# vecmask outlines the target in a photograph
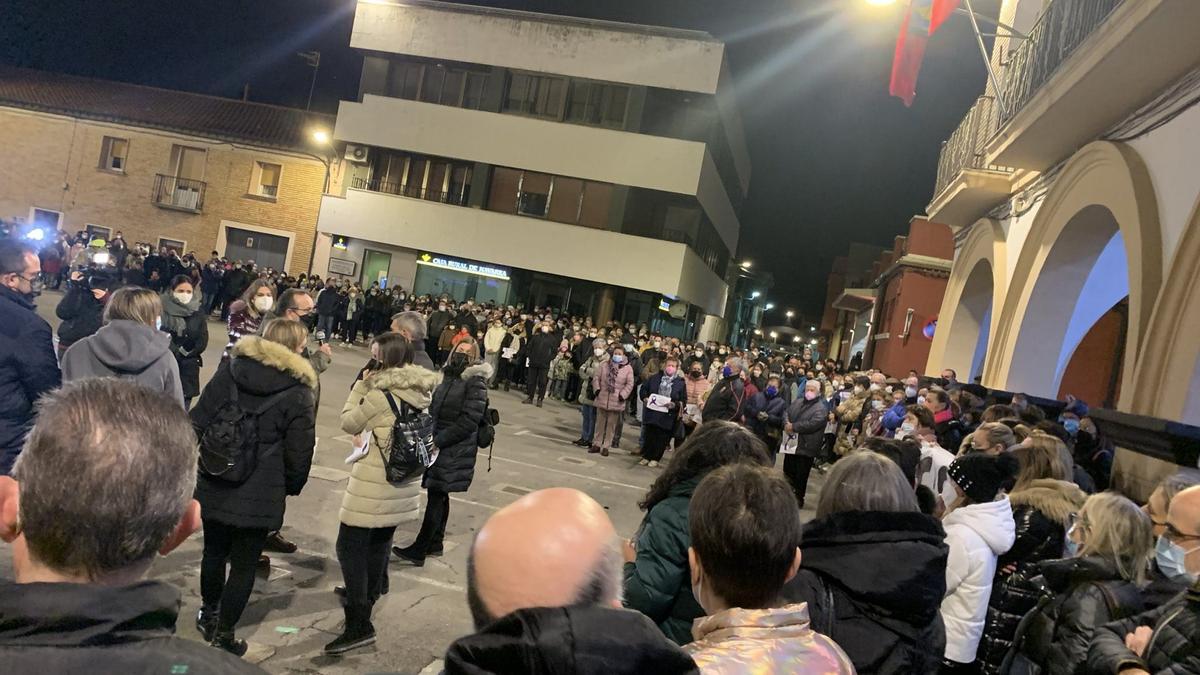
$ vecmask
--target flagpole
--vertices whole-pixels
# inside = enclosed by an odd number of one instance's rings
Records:
[[[1008,118],[1008,110],[1000,83],[995,73],[985,46],[977,20],[971,4],[971,0],[963,0],[974,32],[981,55],[989,77],[993,85],[996,100],[1003,118]]]

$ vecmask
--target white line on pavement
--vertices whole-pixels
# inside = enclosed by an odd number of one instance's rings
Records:
[[[647,486],[638,486],[570,472],[512,459],[496,456],[493,460],[508,462],[536,469],[565,475],[589,481],[602,483],[634,490],[641,492],[647,490]]]
[[[491,510],[499,510],[500,507],[456,497],[451,496],[449,500],[471,505]]]
[[[391,573],[403,578],[430,585],[447,590],[459,592],[465,592],[465,588],[459,585],[433,579],[427,578],[411,572],[400,571]]]

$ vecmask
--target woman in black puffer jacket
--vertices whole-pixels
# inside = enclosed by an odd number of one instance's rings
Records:
[[[1139,584],[1143,583],[1154,543],[1149,517],[1129,500],[1113,492],[1089,496],[1068,534],[1069,547],[1078,549],[1078,557],[1043,562],[1038,566],[1041,573],[1033,582],[1045,592],[1036,610],[1023,619],[1018,634],[1012,667],[1002,670],[1015,675],[1045,673],[1056,675],[1083,675],[1089,646],[1096,629],[1112,621],[1132,616],[1142,611],[1143,605]]]
[[[407,547],[392,547],[396,555],[418,567],[423,566],[426,555],[441,556],[446,526],[449,514],[449,493],[467,491],[472,481],[478,448],[478,430],[488,408],[487,382],[493,372],[490,365],[479,362],[478,346],[473,338],[465,338],[455,346],[447,365],[443,368],[444,380],[434,392],[429,412],[434,419],[434,444],[439,450],[435,463],[426,470],[421,484],[427,491],[427,503],[420,531],[413,543]]]
[[[1041,593],[1032,580],[1039,574],[1038,563],[1063,557],[1065,536],[1073,515],[1082,507],[1087,496],[1075,484],[1068,482],[1069,470],[1062,462],[1058,439],[1036,431],[1027,440],[1012,451],[1021,464],[1015,487],[1009,495],[1016,527],[1016,539],[1009,551],[999,557],[983,634],[977,653],[977,662],[983,675],[998,675],[1021,619],[1037,605]]]
[[[201,571],[202,606],[196,624],[207,641],[240,656],[246,651],[246,642],[235,639],[233,630],[252,592],[256,565],[269,532],[279,530],[283,521],[285,496],[298,495],[306,483],[315,445],[314,388],[318,379],[308,360],[301,356],[309,332],[297,321],[274,319],[265,327],[262,338],[251,334],[240,339],[231,351],[232,358],[222,363],[191,412],[192,423],[200,439],[236,390],[237,404],[245,410],[262,409],[257,418],[259,450],[254,470],[244,482],[235,484],[199,473],[195,497],[201,504],[204,529],[204,550]]]
[[[858,672],[891,674],[938,673],[945,645],[945,633],[939,610],[946,588],[947,548],[942,527],[936,518],[920,513],[913,489],[898,466],[885,456],[860,450],[845,457],[832,468],[818,503],[816,518],[805,526],[800,546],[802,554],[800,571],[783,589],[786,603],[807,602],[812,628],[832,638],[849,656]]]

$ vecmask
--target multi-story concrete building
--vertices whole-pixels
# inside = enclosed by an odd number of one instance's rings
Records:
[[[107,236],[121,230],[127,241],[194,251],[202,257],[214,249],[234,259],[253,259],[259,264],[298,273],[308,271],[328,159],[311,139],[314,131],[330,132],[334,118],[292,109],[177,91],[0,66],[0,218],[74,231],[87,230]]]
[[[415,0],[401,4],[359,2],[350,43],[365,54],[359,100],[341,102],[333,137],[346,147],[343,192],[323,198],[314,271],[389,282],[424,293],[560,308],[597,318],[654,323],[667,333],[723,335],[728,271],[739,240],[738,214],[751,173],[738,114],[731,103],[724,45],[703,33]]]
[[[1054,398],[1074,394],[1092,404],[1172,420],[1200,423],[1200,278],[1200,176],[1194,166],[1200,152],[1200,70],[1200,3],[1193,0],[1004,0],[999,18],[1029,39],[997,38],[991,57],[1000,88],[989,87],[944,146],[930,217],[956,229],[956,255],[927,369],[956,368],[961,379],[980,374],[986,386]]]

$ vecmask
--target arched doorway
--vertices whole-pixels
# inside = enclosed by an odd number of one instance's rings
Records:
[[[1121,382],[1128,379],[1162,279],[1162,244],[1153,185],[1137,153],[1122,144],[1097,142],[1084,147],[1064,166],[1034,220],[1020,251],[989,352],[987,370],[991,385],[1048,397],[1057,397],[1063,373],[1076,349],[1090,329],[1123,298],[1129,296],[1126,338],[1121,364]]]
[[[944,296],[926,370],[930,373],[938,373],[945,368],[955,369],[962,381],[969,381],[983,372],[993,324],[993,313],[1005,285],[997,276],[1003,274],[1003,232],[998,223],[990,219],[984,219],[973,225],[959,248]]]

